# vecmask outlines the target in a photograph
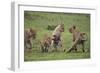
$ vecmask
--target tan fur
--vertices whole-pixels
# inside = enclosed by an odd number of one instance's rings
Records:
[[[52,34],[52,37],[51,46],[57,49],[57,47],[59,44],[59,42],[62,46],[61,40],[62,42],[61,33],[64,32],[64,24],[59,24],[55,29]]]
[[[52,41],[51,37],[50,37],[46,35],[45,35],[42,41],[41,42],[41,48],[42,52],[48,52],[49,49],[51,45],[51,39]]]
[[[37,33],[35,29],[29,28],[27,29],[25,29],[24,32],[24,48],[27,49],[31,50],[32,48],[32,39],[33,41],[36,37],[36,33]]]
[[[85,52],[84,47],[84,42],[86,41],[86,37],[85,39],[86,35],[85,37],[86,33],[83,33],[79,31],[76,27],[77,26],[71,26],[73,27],[69,28],[69,32],[72,33],[73,37],[73,44],[71,48],[70,48],[68,52],[71,52],[73,50],[77,51],[77,45],[81,44],[82,46],[82,51]]]

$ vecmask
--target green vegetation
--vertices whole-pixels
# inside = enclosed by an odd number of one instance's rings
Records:
[[[24,55],[24,60],[27,61],[35,61],[50,60],[56,60],[71,59],[83,59],[90,58],[90,51],[89,53],[90,47],[90,15],[88,14],[67,13],[61,13],[45,12],[39,12],[25,11],[24,14],[24,28],[26,29],[31,27],[32,28],[36,30],[37,30],[37,35],[35,40],[33,40],[33,45],[32,52],[30,52],[26,51]],[[46,29],[48,28],[48,25],[57,25],[61,23],[63,23],[64,24],[65,30],[62,34],[63,42],[63,48],[57,48],[60,50],[58,52],[54,52],[42,53],[40,49],[40,45],[39,41],[42,40],[44,35],[47,34],[51,36],[51,35],[53,31],[54,30],[50,30]],[[76,25],[78,29],[82,32],[85,32],[88,36],[88,41],[86,41],[85,46],[85,50],[86,52],[84,53],[82,52],[80,48],[82,47],[80,46],[78,46],[78,52],[67,53],[63,52],[63,49],[69,50],[68,49],[71,47],[72,43],[72,34],[68,32],[69,27],[73,26],[71,25]]]

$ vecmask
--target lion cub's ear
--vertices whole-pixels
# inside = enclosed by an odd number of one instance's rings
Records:
[[[74,24],[73,29],[76,29],[76,26]]]

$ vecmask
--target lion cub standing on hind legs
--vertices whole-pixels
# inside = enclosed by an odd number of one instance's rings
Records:
[[[82,45],[82,51],[85,52],[84,48],[84,44],[87,39],[87,37],[86,33],[83,33],[79,31],[78,30],[76,27],[77,26],[71,26],[73,27],[69,28],[69,32],[72,33],[73,37],[73,43],[72,47],[67,51],[70,52],[73,50],[77,52],[77,45]]]

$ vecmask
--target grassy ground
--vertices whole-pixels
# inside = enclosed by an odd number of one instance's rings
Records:
[[[37,30],[37,36],[35,40],[33,40],[33,45],[32,52],[30,52],[26,51],[24,55],[24,60],[27,61],[34,61],[49,60],[55,60],[70,59],[81,59],[90,58],[90,51],[89,53],[90,47],[90,15],[88,14],[79,14],[71,13],[73,14],[69,13],[53,13],[41,12],[37,12],[25,11],[24,16],[24,28],[26,29],[31,27],[32,28]],[[55,25],[59,24],[62,23],[64,24],[65,30],[62,34],[63,42],[63,48],[59,48],[59,51],[57,52],[42,53],[40,49],[40,45],[38,41],[42,40],[44,35],[47,34],[51,36],[51,35],[53,31],[54,30],[49,30],[47,29],[48,25]],[[85,46],[85,48],[86,52],[84,53],[81,52],[81,46],[78,46],[78,52],[66,53],[61,50],[65,49],[67,50],[71,47],[72,43],[72,34],[69,33],[68,28],[72,26],[72,25],[76,25],[79,30],[86,33],[88,36],[88,41],[86,41]]]

